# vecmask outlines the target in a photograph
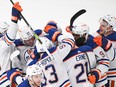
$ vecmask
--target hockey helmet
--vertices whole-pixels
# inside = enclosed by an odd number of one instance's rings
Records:
[[[73,26],[72,31],[72,33],[80,35],[80,37],[82,37],[85,33],[87,37],[89,33],[89,26],[85,24],[80,24],[76,26]]]
[[[23,40],[27,40],[31,39],[34,35],[33,31],[31,30],[29,26],[23,26],[23,27],[19,29],[18,33],[20,38]]]
[[[43,74],[42,70],[40,66],[36,64],[34,64],[32,65],[27,67],[26,72],[26,76],[39,75],[43,75]]]
[[[105,15],[107,16],[102,16],[104,17],[100,18],[100,22],[104,20],[105,21],[110,25],[108,26],[110,26],[114,29],[116,26],[116,17],[115,17],[111,15]]]
[[[47,37],[40,37],[40,39],[42,41],[42,44],[39,43],[39,41],[36,41],[36,49],[37,49],[37,52],[45,52],[45,49],[43,48],[46,47],[47,49],[49,49],[55,46],[54,43],[47,38]],[[42,45],[42,44],[44,44]],[[43,46],[44,46],[44,47]]]

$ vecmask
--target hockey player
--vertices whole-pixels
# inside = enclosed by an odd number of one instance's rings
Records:
[[[12,10],[12,18],[11,19],[12,21],[11,26],[10,24],[6,34],[2,37],[0,39],[0,68],[1,66],[0,73],[0,87],[9,87],[10,83],[10,82],[7,77],[6,74],[8,70],[12,68],[10,65],[11,64],[10,59],[11,58],[9,58],[11,54],[15,49],[15,47],[13,43],[16,37],[16,35],[18,30],[18,26],[17,23],[19,18],[20,20],[20,13],[22,10],[21,5],[20,7],[19,2],[17,2],[13,5]]]
[[[18,32],[18,36],[19,34],[20,39],[16,39],[15,42],[14,41],[16,47],[20,52],[19,56],[18,56],[20,61],[22,65],[22,69],[23,73],[26,73],[26,71],[25,71],[29,61],[33,60],[35,56],[36,55],[40,56],[35,52],[34,52],[36,39],[35,39],[33,31],[34,32],[39,36],[42,35],[42,30],[38,29],[34,31],[31,30],[30,27],[26,26],[24,26],[21,28],[20,29]]]
[[[39,59],[39,55],[35,50],[34,52],[35,46],[35,44],[36,40],[34,36],[34,33],[33,32],[34,32],[40,37],[44,36],[45,34],[45,32],[40,29],[34,30],[36,31],[33,31],[29,28],[31,27],[25,26],[23,26],[18,32],[20,39],[15,40],[15,42],[14,42],[16,46],[17,49],[21,51],[20,52],[19,58],[21,62],[23,71],[25,73],[26,68],[27,66],[33,64],[31,62],[32,60],[34,64],[37,59],[35,59],[35,56],[38,56]],[[61,30],[54,21],[48,21],[50,22],[46,25],[51,25],[58,29],[59,31],[59,28],[61,33]]]
[[[108,73],[107,71],[108,79],[108,83],[104,86],[107,87],[115,87],[116,85],[116,73],[115,75],[116,71],[116,66],[115,61],[116,63],[115,55],[116,55],[115,51],[116,47],[116,41],[115,43],[116,39],[115,36],[116,38],[116,31],[115,33],[114,28],[116,28],[116,18],[114,16],[110,15],[107,15],[103,17],[100,19],[100,25],[99,29],[96,34],[93,35],[98,37],[97,38],[99,37],[99,41],[98,42],[100,42],[103,49],[106,50],[106,51],[108,56],[109,56],[110,60],[110,65]],[[113,52],[110,47],[110,49],[106,49],[108,50],[105,49],[112,43],[112,47],[114,48]],[[106,40],[108,41],[104,41],[104,38],[108,39]],[[103,45],[107,43],[108,43],[108,45]],[[99,35],[101,36],[96,36]],[[100,45],[99,43],[97,44]]]
[[[82,26],[78,26],[72,29],[72,33],[74,37],[75,41],[75,48],[71,50],[71,52],[63,59],[65,60],[63,60],[69,76],[69,78],[71,82],[72,87],[93,87],[93,83],[92,85],[88,80],[88,75],[90,71],[96,78],[97,76],[96,81],[100,78],[100,73],[99,69],[94,68],[96,67],[96,64],[97,62],[94,54],[92,48],[86,45],[81,43],[81,47],[77,42],[78,40],[81,36],[80,34],[86,33],[85,37],[86,36],[88,36],[88,26],[86,25]],[[82,31],[78,32],[78,30],[79,29]],[[84,30],[86,31],[83,31]]]
[[[82,25],[73,26],[72,31],[70,31],[72,33],[76,40],[76,45],[78,46],[82,46],[86,44],[87,45],[91,47],[92,48],[95,55],[96,56],[97,64],[95,68],[96,73],[94,73],[91,71],[93,74],[89,75],[88,78],[91,83],[94,84],[97,82],[101,79],[101,76],[99,75],[104,75],[105,74],[106,77],[106,74],[105,73],[108,71],[109,65],[109,60],[105,53],[103,49],[95,43],[93,39],[94,39],[89,33],[88,35],[89,31],[89,28],[86,27],[89,27],[85,24],[80,24]],[[102,84],[97,87],[100,87],[106,83],[102,83]],[[67,27],[69,31],[70,30],[71,29]],[[94,80],[93,78],[94,76]],[[103,80],[104,82],[104,79]]]
[[[65,68],[63,63],[63,59],[67,56],[70,51],[74,46],[74,40],[72,35],[70,33],[69,38],[63,38],[63,34],[62,36],[61,34],[55,27],[49,26],[51,27],[47,26],[49,27],[45,27],[44,31],[47,33],[48,33],[48,38],[44,37],[40,38],[43,43],[43,45],[42,45],[39,43],[37,41],[36,46],[38,52],[41,53],[40,56],[41,59],[39,60],[37,64],[40,66],[44,74],[44,77],[45,81],[43,82],[42,83],[43,86],[50,87],[72,87],[68,77],[67,72]],[[54,41],[53,42],[57,41],[61,43],[60,45],[56,47],[50,40]],[[48,52],[45,50],[48,49]]]
[[[26,70],[26,74],[28,81],[30,85],[30,87],[37,87],[35,86],[40,87],[42,79],[43,79],[43,73],[41,69],[42,68],[36,65],[30,65],[32,66],[28,66]],[[22,83],[19,87],[23,87]],[[24,86],[25,86],[25,85],[24,84]]]
[[[24,79],[25,78],[21,77],[21,74],[20,73],[16,75],[16,76],[12,78],[12,75],[16,73],[17,73],[19,72],[14,69],[13,71],[13,69],[8,71],[7,74],[8,78],[10,79],[10,78],[14,79],[14,82],[16,78],[20,76],[20,79],[21,78],[24,80],[21,80],[23,81],[16,86],[21,87],[41,87],[40,84],[41,86],[41,82],[43,79],[43,73],[40,67],[35,64],[32,65],[27,67],[26,70],[26,77],[25,81]]]
[[[0,37],[1,37],[5,34],[8,29],[9,25],[5,22],[0,22]]]

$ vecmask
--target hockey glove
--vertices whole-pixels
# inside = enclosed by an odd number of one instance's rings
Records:
[[[56,30],[56,28],[53,28],[49,29],[48,33],[47,38],[53,41],[53,42],[57,41],[59,35],[61,35],[60,31]]]
[[[96,36],[95,38],[94,36],[94,41],[97,45],[102,46],[102,37],[100,36]]]
[[[112,46],[112,45],[111,41],[110,41],[105,38],[101,36],[97,36],[95,37],[94,38],[94,42],[98,45],[102,47],[105,51],[108,51]]]
[[[13,69],[12,69],[8,71],[7,72],[7,77],[11,82],[15,82],[16,77],[21,75],[21,72],[16,70],[14,67]]]
[[[96,69],[92,70],[88,75],[88,79],[91,84],[95,84],[101,77],[101,73],[100,70]]]
[[[12,16],[11,20],[16,23],[17,23],[18,19],[21,20],[21,18],[20,14],[23,9],[22,8],[19,4],[19,2],[17,2],[13,5],[12,10]]]
[[[44,32],[48,33],[49,29],[54,28],[58,29],[57,28],[57,23],[53,21],[49,21],[45,27],[44,28]]]

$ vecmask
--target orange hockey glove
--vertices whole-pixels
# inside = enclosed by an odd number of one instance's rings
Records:
[[[21,16],[20,15],[22,10],[23,10],[21,6],[20,7],[19,2],[17,2],[13,5],[12,10],[12,16],[11,20],[16,23],[17,23],[18,19],[21,20]]]
[[[96,69],[92,70],[88,75],[88,79],[90,83],[94,84],[101,78],[101,74],[100,70]]]

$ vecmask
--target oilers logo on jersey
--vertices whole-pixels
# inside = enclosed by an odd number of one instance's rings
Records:
[[[34,53],[34,48],[30,48],[26,50],[24,54],[24,60],[27,62],[30,58],[34,57],[32,56]]]

